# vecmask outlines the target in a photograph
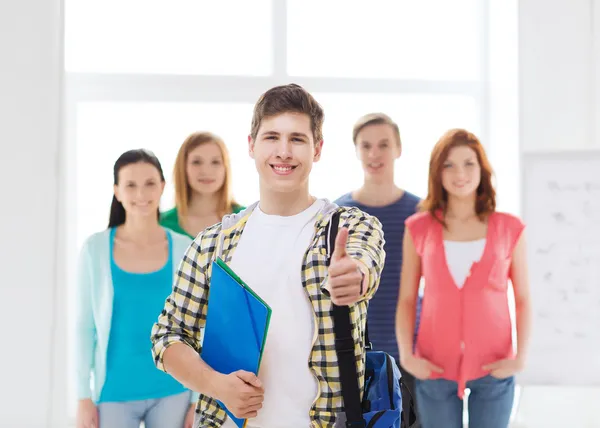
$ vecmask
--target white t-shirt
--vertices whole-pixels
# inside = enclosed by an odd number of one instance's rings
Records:
[[[485,239],[470,241],[451,241],[445,240],[444,243],[448,267],[451,274],[457,287],[462,288],[471,270],[473,263],[479,261],[483,253],[486,241]]]
[[[248,420],[247,428],[291,427],[306,427],[310,425],[309,411],[318,393],[317,379],[309,371],[308,364],[315,331],[315,314],[301,283],[301,270],[305,254],[314,236],[317,213],[325,204],[325,200],[317,200],[308,208],[299,214],[287,217],[264,214],[258,205],[250,216],[231,260],[231,268],[272,307],[271,321],[260,370],[258,376],[265,389],[263,405],[256,418]],[[229,418],[223,427],[236,427]]]

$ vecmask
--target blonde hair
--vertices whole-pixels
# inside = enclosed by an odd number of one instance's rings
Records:
[[[223,140],[219,137],[209,132],[195,132],[187,137],[181,146],[177,155],[174,168],[173,175],[175,187],[175,205],[180,216],[186,216],[188,212],[192,192],[187,177],[186,169],[188,157],[191,151],[201,145],[213,143],[217,145],[220,149],[225,169],[225,176],[223,184],[219,191],[218,216],[221,217],[233,211],[233,207],[237,205],[233,198],[231,188],[231,169],[229,153]]]

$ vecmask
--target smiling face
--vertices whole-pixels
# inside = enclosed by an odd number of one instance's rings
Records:
[[[160,173],[155,166],[145,162],[135,162],[127,165],[121,168],[118,173],[118,182],[114,187],[114,192],[117,199],[124,207],[127,217],[142,217],[151,216],[156,217],[165,183],[161,179]]]
[[[465,145],[461,145],[453,148],[449,151],[447,158],[442,166],[442,185],[450,197],[460,199],[476,197],[476,192],[481,180],[481,168],[476,151]]]
[[[308,190],[308,180],[313,164],[321,158],[322,141],[315,143],[312,132],[310,118],[307,114],[286,112],[273,116],[263,118],[255,139],[249,138],[249,155],[254,159],[260,180],[261,191],[284,192],[292,192],[304,189]]]
[[[212,142],[208,142],[199,145],[188,153],[186,164],[186,175],[187,181],[192,191],[201,194],[212,194],[220,190],[224,183],[226,171],[221,151],[217,144]]]
[[[394,172],[394,166],[395,160],[401,155],[401,147],[397,137],[392,127],[387,124],[375,124],[366,126],[357,134],[355,143],[357,156],[361,163],[366,179],[376,181],[393,180]]]

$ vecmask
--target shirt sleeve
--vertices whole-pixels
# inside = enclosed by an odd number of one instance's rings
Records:
[[[509,243],[509,254],[513,255],[512,254],[526,226],[522,220],[518,217],[512,215],[508,215],[508,222],[510,233],[511,239]]]
[[[375,217],[365,213],[357,208],[351,208],[346,211],[345,215],[341,216],[340,227],[347,227],[349,231],[347,245],[347,252],[349,256],[358,261],[366,268],[364,282],[366,289],[363,295],[363,299],[369,300],[376,292],[380,282],[381,275],[385,261],[386,254],[384,248],[384,235],[380,221]]]
[[[207,315],[209,282],[207,276],[207,271],[214,252],[215,244],[221,226],[217,224],[201,233],[188,248],[181,261],[175,276],[173,289],[151,331],[152,351],[156,367],[166,372],[163,359],[165,350],[175,343],[182,343],[188,345],[197,352],[201,354],[201,343]]]
[[[427,230],[431,221],[429,212],[419,212],[409,217],[405,220],[405,224],[406,228],[410,234],[410,236],[413,241],[417,254],[421,257],[423,254],[425,239],[427,234]]]

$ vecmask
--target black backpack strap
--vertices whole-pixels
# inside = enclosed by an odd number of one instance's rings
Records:
[[[401,428],[409,428],[415,423],[417,419],[416,414],[414,407],[414,399],[410,390],[401,376],[400,381],[401,394],[403,402],[402,417],[402,423]],[[404,400],[408,400],[410,405],[406,406],[408,411],[408,412],[404,411],[405,403],[404,405]]]
[[[332,303],[332,312],[335,341],[335,348],[338,360],[343,401],[346,417],[346,426],[354,428],[365,428],[366,424],[362,416],[362,409],[360,399],[360,392],[358,380],[356,359],[354,353],[354,341],[352,337],[352,326],[350,320],[349,306],[338,306]],[[335,211],[331,217],[328,236],[329,244],[327,262],[328,266],[333,253],[339,225],[339,211]]]

